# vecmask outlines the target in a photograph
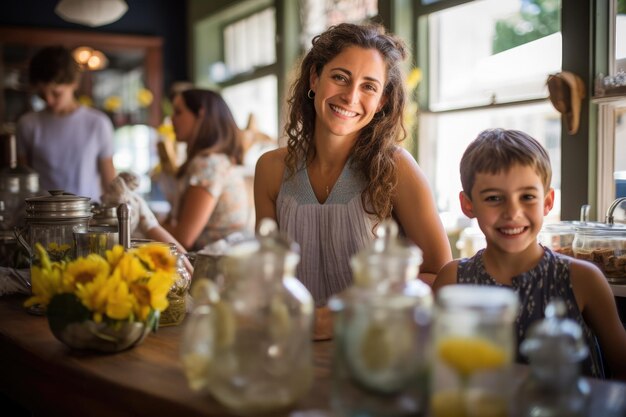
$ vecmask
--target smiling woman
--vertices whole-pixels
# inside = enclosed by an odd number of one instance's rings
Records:
[[[313,295],[318,307],[318,323],[327,322],[324,307],[330,296],[343,290],[353,282],[348,259],[374,239],[374,231],[383,220],[393,217],[399,222],[405,235],[423,250],[424,256],[420,277],[429,283],[440,267],[451,258],[450,247],[437,213],[430,189],[425,177],[412,156],[398,145],[406,136],[403,115],[406,99],[401,63],[408,53],[402,40],[378,25],[340,24],[315,37],[311,49],[302,62],[297,80],[292,86],[288,102],[291,106],[286,131],[289,146],[265,154],[258,160],[255,177],[255,203],[257,224],[264,217],[276,219],[280,228],[301,246],[302,259],[297,275]],[[317,328],[318,337],[329,336],[323,329]]]

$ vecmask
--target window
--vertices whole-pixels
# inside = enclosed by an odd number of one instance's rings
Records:
[[[275,34],[275,11],[272,7],[228,25],[224,30],[224,52],[225,64],[228,71],[227,75],[231,76],[254,70],[256,68],[276,63]]]
[[[279,132],[278,100],[278,82],[276,9],[272,6],[273,2],[265,0],[253,0],[242,2],[198,22],[194,26],[196,45],[196,67],[195,84],[220,91],[233,114],[239,128],[245,129],[251,116],[255,118],[257,127],[260,132],[274,138],[278,138]],[[253,166],[256,161],[246,159],[246,164]]]
[[[365,21],[377,15],[378,13],[378,0],[327,0],[323,1],[315,0],[300,0],[300,18],[302,25],[301,44],[306,51],[310,48],[312,38],[322,32],[330,26],[345,22],[356,23]]]
[[[525,131],[543,144],[550,153],[553,171],[553,185],[558,199],[551,215],[558,220],[560,212],[560,115],[547,99],[548,93],[545,83],[549,74],[560,71],[561,65],[560,2],[555,0],[478,0],[420,15],[418,25],[426,25],[429,40],[426,49],[426,62],[419,62],[420,67],[428,69],[426,106],[422,105],[419,136],[420,144],[419,161],[432,181],[438,208],[448,218],[464,219],[458,200],[458,194],[461,189],[458,168],[462,154],[469,143],[483,129],[498,127]],[[418,6],[418,12],[426,9]]]

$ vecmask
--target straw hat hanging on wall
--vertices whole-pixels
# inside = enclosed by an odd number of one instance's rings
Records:
[[[547,82],[550,100],[554,106],[565,118],[567,130],[570,135],[576,134],[579,128],[581,107],[582,101],[586,94],[585,85],[582,79],[574,73],[567,71],[563,71],[555,74],[549,75]]]

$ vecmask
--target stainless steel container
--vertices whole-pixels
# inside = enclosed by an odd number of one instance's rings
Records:
[[[58,190],[51,190],[48,196],[26,198],[26,206],[25,227],[17,234],[20,241],[31,253],[31,262],[37,262],[37,255],[34,249],[37,243],[41,244],[47,251],[52,261],[73,257],[75,252],[74,243],[74,230],[86,229],[92,216],[90,198],[78,196]]]

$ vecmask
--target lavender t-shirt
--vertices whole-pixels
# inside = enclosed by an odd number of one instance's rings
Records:
[[[95,109],[81,106],[69,115],[59,116],[47,111],[31,112],[24,115],[18,122],[16,134],[18,155],[25,157],[31,167],[38,173],[41,190],[61,189],[77,195],[88,197],[98,202],[102,193],[98,160],[113,157],[113,125],[105,114]]]

